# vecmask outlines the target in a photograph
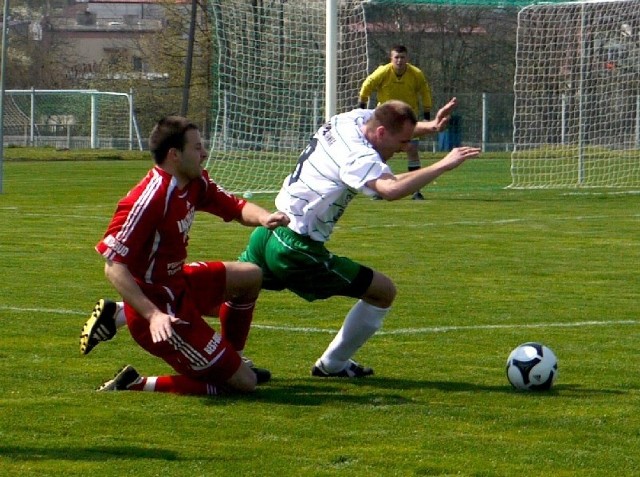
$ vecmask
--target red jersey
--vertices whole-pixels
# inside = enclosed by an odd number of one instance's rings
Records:
[[[101,241],[94,248],[107,259],[125,264],[143,290],[157,286],[166,286],[175,291],[182,289],[183,277],[182,269],[187,256],[188,236],[196,211],[204,211],[218,216],[227,222],[239,217],[246,202],[228,193],[213,182],[209,177],[207,171],[203,171],[200,178],[192,181],[182,190],[178,189],[175,178],[156,165],[119,203],[105,234]]]

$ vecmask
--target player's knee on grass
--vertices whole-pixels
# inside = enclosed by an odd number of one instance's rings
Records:
[[[255,391],[257,383],[257,378],[255,373],[242,361],[237,371],[231,376],[227,382],[227,384],[237,391],[242,392],[251,392]]]

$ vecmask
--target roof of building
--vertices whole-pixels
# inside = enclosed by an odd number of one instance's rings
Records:
[[[159,4],[167,3],[167,0],[89,0],[88,3],[93,3],[116,4],[156,4],[161,5]],[[177,4],[186,4],[191,3],[191,0],[171,0]]]

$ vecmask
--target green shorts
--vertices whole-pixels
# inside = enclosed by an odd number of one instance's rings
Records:
[[[286,227],[279,227],[272,231],[260,226],[252,232],[246,249],[239,257],[239,261],[255,263],[263,269],[263,289],[278,290],[288,289],[308,301],[327,298],[333,296],[346,296],[359,298],[366,292],[373,278],[373,270],[359,264],[348,258],[334,255],[325,248],[324,243],[315,241],[300,235]]]

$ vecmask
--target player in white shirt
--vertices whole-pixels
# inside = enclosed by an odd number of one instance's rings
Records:
[[[290,227],[293,231],[319,242],[324,242],[328,240],[335,224],[349,203],[360,190],[372,196],[373,192],[365,186],[369,180],[377,179],[383,173],[391,173],[389,166],[381,159],[379,154],[366,139],[362,130],[364,123],[373,116],[373,110],[354,110],[347,113],[335,116],[318,131],[301,155],[294,171],[285,180],[276,200],[276,205],[284,207],[291,220]]]
[[[386,200],[395,200],[412,194],[445,172],[478,155],[480,150],[471,146],[453,149],[446,157],[430,166],[395,176],[386,162],[397,152],[405,151],[414,136],[444,130],[457,101],[453,99],[437,113],[435,120],[418,122],[411,107],[400,101],[389,101],[372,110],[359,109],[334,116],[319,129],[301,155],[295,169],[285,180],[275,202],[277,208],[290,217],[290,225],[270,230],[260,227],[255,229],[240,260],[258,264],[263,270],[263,288],[275,290],[288,289],[309,301],[336,296],[347,296],[359,299],[346,316],[342,328],[312,368],[312,375],[319,377],[360,377],[373,374],[373,370],[357,363],[351,357],[380,327],[396,295],[395,285],[389,277],[348,258],[334,255],[325,246],[335,225],[358,192],[371,196],[376,194]]]

